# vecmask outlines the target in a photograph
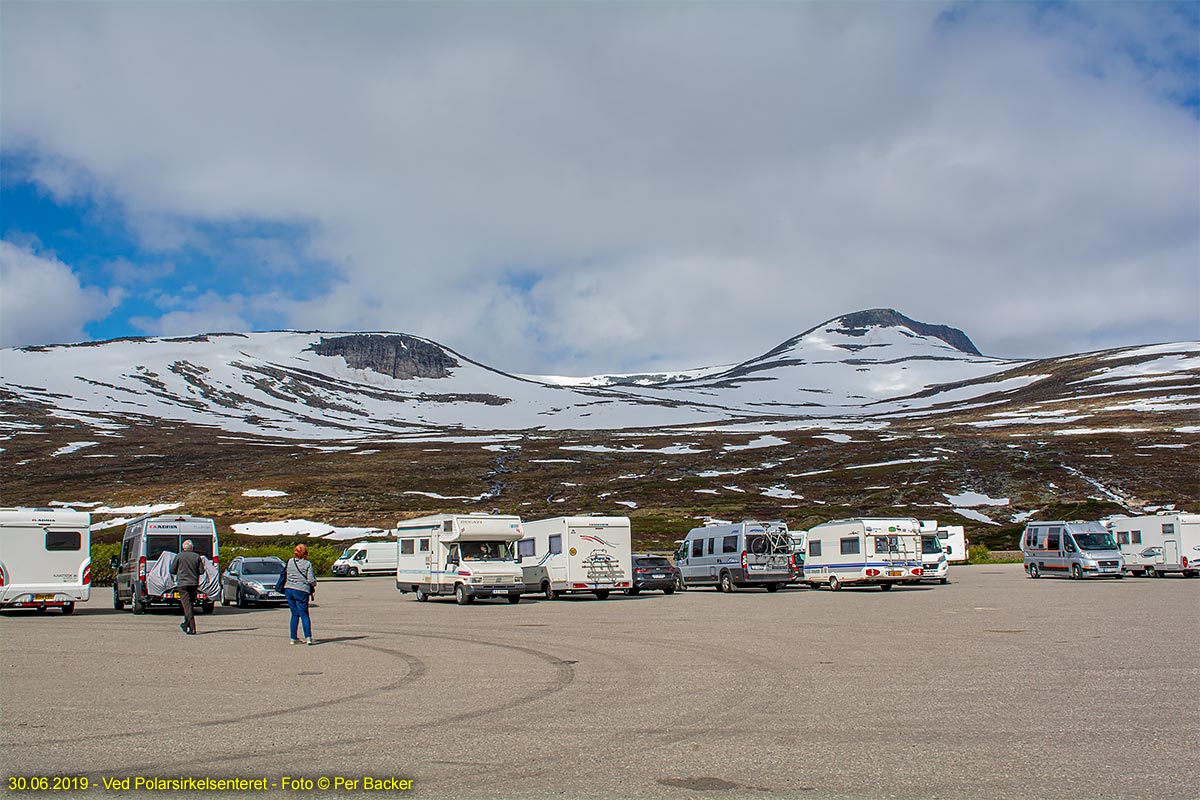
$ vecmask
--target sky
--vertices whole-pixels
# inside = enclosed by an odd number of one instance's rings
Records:
[[[4,1],[0,12],[0,346],[251,330],[391,330],[430,338],[478,361],[512,372],[572,375],[660,370],[742,361],[843,312],[888,306],[918,320],[961,328],[989,356],[1036,357],[1200,337],[1200,4],[1192,3],[338,3],[28,3]]]

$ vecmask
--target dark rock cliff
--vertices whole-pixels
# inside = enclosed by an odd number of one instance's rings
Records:
[[[430,378],[444,378],[450,375],[449,370],[460,366],[459,362],[438,346],[427,341],[401,334],[354,334],[322,339],[308,349],[322,356],[342,356],[349,366],[356,369],[368,369],[397,379]]]

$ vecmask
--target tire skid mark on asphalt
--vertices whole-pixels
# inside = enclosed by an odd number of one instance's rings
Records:
[[[333,645],[355,647],[399,658],[407,664],[408,670],[405,675],[390,683],[346,695],[341,695],[334,699],[310,702],[268,711],[194,722],[195,727],[208,728],[253,720],[276,718],[341,704],[348,701],[359,700],[402,688],[422,678],[429,671],[426,663],[418,657],[393,649],[351,641],[329,641],[324,646]],[[5,747],[36,747],[83,742],[107,737],[107,733],[50,739],[33,742],[5,742]],[[140,730],[122,732],[122,736],[140,737],[157,735],[176,729],[174,723]],[[240,635],[276,638],[276,634],[268,634],[264,632],[254,632]]]

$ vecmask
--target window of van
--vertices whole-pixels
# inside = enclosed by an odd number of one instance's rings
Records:
[[[722,553],[736,553],[737,551],[738,536],[736,535],[724,536],[722,543]]]
[[[131,560],[131,555],[136,539],[135,537],[131,537],[124,540],[122,544],[122,549],[121,558],[122,562],[127,562]]]
[[[860,554],[860,543],[858,537],[851,537],[849,538],[843,538],[840,540],[841,552],[842,555],[855,554]]]
[[[164,552],[168,552],[179,553],[182,539],[177,535],[166,535],[152,534],[146,537],[146,560],[153,561],[161,557]]]
[[[518,558],[522,559],[536,556],[536,551],[535,540],[532,538],[527,538],[518,541],[517,548]]]
[[[562,554],[562,538],[561,534],[550,535],[548,542],[548,551],[550,555]]]
[[[707,551],[709,555],[713,555],[715,551],[715,537],[708,539]]]
[[[1026,546],[1030,548],[1036,548],[1038,540],[1038,531],[1036,528],[1032,528],[1027,531],[1026,540]]]
[[[1173,536],[1175,531],[1174,528],[1174,524],[1162,524],[1162,534],[1165,536]]]
[[[1047,549],[1054,550],[1058,550],[1060,541],[1060,528],[1051,528],[1047,538]]]
[[[1129,536],[1128,532],[1117,532],[1117,538],[1118,544],[1121,545],[1129,544]]]
[[[820,557],[822,553],[821,540],[810,540],[808,543],[808,553],[809,557]]]
[[[703,556],[704,550],[704,543],[703,539],[693,539],[691,553],[692,557],[699,557]]]
[[[416,542],[415,539],[400,539],[400,555],[411,555],[415,553],[415,546]]]
[[[81,534],[77,531],[47,531],[45,537],[45,549],[48,551],[77,551],[82,549]]]
[[[1131,542],[1135,544],[1142,544],[1142,539],[1140,530],[1130,531]]]

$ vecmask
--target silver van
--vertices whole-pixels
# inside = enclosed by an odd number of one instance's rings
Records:
[[[1037,578],[1043,575],[1069,576],[1073,579],[1097,577],[1113,577],[1119,579],[1124,577],[1124,560],[1111,533],[1098,522],[1080,522],[1051,521],[1028,524],[1021,538],[1021,548],[1024,555],[1024,567],[1030,578]]]
[[[173,581],[156,581],[158,562],[164,553],[179,554],[184,540],[191,540],[196,553],[217,564],[219,569],[217,532],[212,519],[187,516],[161,516],[135,520],[127,526],[123,537],[120,555],[112,557],[111,564],[114,571],[113,586],[113,606],[119,611],[129,602],[135,615],[142,613],[153,605],[179,605]],[[195,602],[203,614],[211,613],[220,595],[219,579],[214,586],[202,586]]]
[[[675,563],[682,588],[706,585],[716,586],[723,592],[733,592],[736,588],[761,587],[773,593],[792,579],[791,565],[792,543],[786,523],[779,521],[745,521],[740,523],[713,525],[692,529],[681,543],[675,555]]]

